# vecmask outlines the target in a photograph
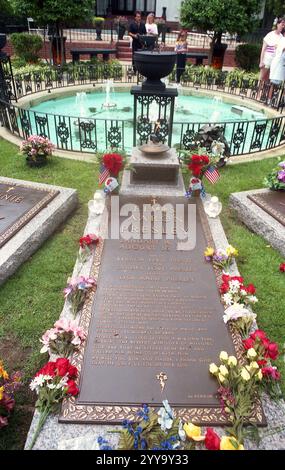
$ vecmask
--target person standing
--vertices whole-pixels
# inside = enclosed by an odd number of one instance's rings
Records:
[[[264,37],[262,51],[261,51],[259,68],[260,66],[260,81],[267,81],[269,78],[271,64],[276,53],[277,48],[279,44],[283,37],[282,32],[285,27],[285,18],[277,18],[276,29],[270,32]]]
[[[183,30],[179,32],[175,46],[175,51],[177,54],[177,60],[176,79],[176,83],[180,84],[180,80],[182,75],[185,70],[186,61],[187,57],[186,55],[187,51],[187,31]]]
[[[276,52],[274,57],[271,63],[270,72],[269,78],[272,84],[276,85],[280,85],[285,79],[285,38],[283,34],[280,36],[282,36],[276,49]]]
[[[142,43],[139,38],[140,35],[146,35],[146,29],[145,25],[142,21],[141,16],[141,12],[137,11],[136,10],[134,17],[134,21],[130,23],[129,30],[129,35],[132,39],[132,61],[134,73],[136,73],[136,68],[134,64],[134,53],[142,48]]]
[[[158,36],[158,29],[156,24],[154,20],[155,20],[155,17],[153,13],[151,13],[147,16],[146,21],[146,26],[145,24],[146,32],[147,34],[153,36]]]

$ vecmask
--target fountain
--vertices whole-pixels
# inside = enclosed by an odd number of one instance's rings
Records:
[[[111,101],[111,88],[113,84],[113,80],[107,80],[106,85],[106,94],[105,101],[102,105],[103,108],[107,108],[108,109],[117,107],[117,104]]]
[[[214,110],[210,117],[209,122],[211,123],[215,123],[219,121],[220,119],[220,111],[216,110]],[[217,107],[219,107],[223,102],[222,98],[218,96],[215,96],[212,101],[214,106]]]
[[[79,110],[79,116],[82,117],[83,117],[86,112],[86,101],[87,95],[86,97],[86,92],[77,92],[76,95],[76,105],[78,106]]]

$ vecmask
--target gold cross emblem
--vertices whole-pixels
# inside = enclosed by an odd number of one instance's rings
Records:
[[[160,382],[161,392],[162,393],[165,387],[166,382],[168,378],[166,374],[164,372],[160,372],[160,374],[156,375],[156,379]]]

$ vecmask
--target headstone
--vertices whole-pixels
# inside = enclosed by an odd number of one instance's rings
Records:
[[[260,207],[274,218],[283,225],[285,226],[285,191],[271,191],[271,192],[252,194],[247,197]]]
[[[158,407],[165,398],[183,419],[207,424],[226,424],[226,419],[217,396],[217,382],[209,373],[209,363],[217,361],[222,350],[240,357],[243,348],[239,336],[229,331],[223,321],[223,307],[220,301],[217,272],[204,259],[203,253],[207,245],[213,245],[205,214],[198,200],[196,243],[194,251],[177,251],[177,226],[173,227],[174,240],[167,239],[165,234],[159,239],[126,239],[121,236],[119,240],[108,239],[99,247],[94,265],[95,275],[100,264],[97,289],[94,300],[90,299],[86,303],[81,320],[85,328],[89,328],[87,348],[74,358],[76,366],[81,370],[80,393],[77,400],[71,399],[64,402],[60,421],[75,422],[119,423],[126,419],[135,419],[138,408],[144,403]],[[141,231],[145,204],[152,204],[153,211],[167,203],[175,208],[177,203],[183,205],[185,217],[188,210],[188,203],[185,198],[132,198],[120,196],[120,204],[137,204],[139,208],[132,232],[136,232],[138,219]],[[253,420],[260,423],[264,421],[260,405],[256,404]],[[193,225],[190,219],[189,231]]]
[[[38,189],[27,186],[17,184],[13,185],[0,182],[0,248],[37,214],[45,207],[49,204],[52,199],[59,193],[59,191],[51,190]]]

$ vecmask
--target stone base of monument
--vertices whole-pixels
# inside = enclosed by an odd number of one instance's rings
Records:
[[[31,256],[68,216],[76,207],[78,202],[77,191],[73,189],[2,177],[0,179],[0,285],[15,272],[23,262],[24,262]]]
[[[239,218],[249,229],[261,236],[274,248],[278,250],[285,257],[285,192],[278,192],[267,189],[261,189],[230,194],[230,207],[236,211]]]
[[[140,195],[144,196],[149,195],[157,196],[161,195],[168,196],[184,196],[185,192],[183,178],[180,169],[178,158],[175,149],[170,149],[167,151],[153,156],[141,151],[138,147],[134,147],[132,153],[130,160],[130,170],[125,170],[123,176],[120,195]]]

